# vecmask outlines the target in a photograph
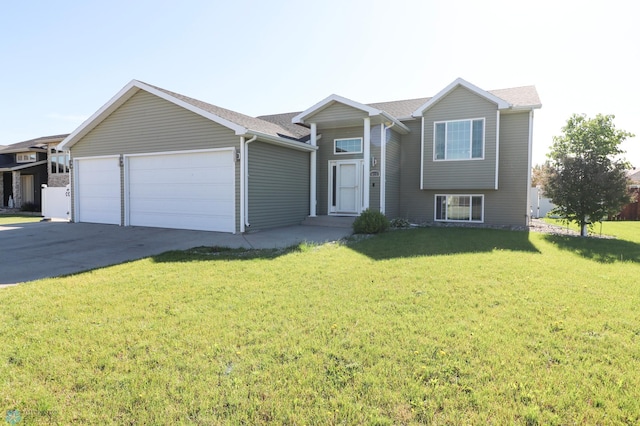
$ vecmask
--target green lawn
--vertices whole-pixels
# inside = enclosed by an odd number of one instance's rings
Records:
[[[625,240],[602,240],[480,229],[432,228],[391,232],[345,245],[301,246],[293,250],[252,252],[205,249],[172,253],[64,278],[44,280],[0,290],[0,410],[19,410],[23,424],[365,424],[387,425],[416,424],[639,424],[640,411],[640,223],[626,223]]]
[[[0,226],[6,225],[35,222],[38,222],[42,220],[41,216],[26,215],[16,214],[0,214]]]

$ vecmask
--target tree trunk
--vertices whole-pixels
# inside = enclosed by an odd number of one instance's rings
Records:
[[[586,221],[581,221],[580,225],[581,231],[580,235],[581,237],[585,237],[588,236],[588,225]]]

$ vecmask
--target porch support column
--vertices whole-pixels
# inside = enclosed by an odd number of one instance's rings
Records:
[[[4,173],[2,172],[0,172],[0,207],[3,207],[4,205]]]
[[[20,180],[21,172],[19,171],[12,171],[12,185],[14,205],[15,208],[20,208],[22,204],[21,178]]]
[[[370,196],[370,166],[371,160],[370,151],[371,133],[371,129],[370,118],[366,117],[364,120],[364,145],[363,149],[364,165],[363,176],[364,174],[363,185],[363,209],[369,208]]]
[[[383,122],[380,126],[381,130],[381,139],[380,170],[380,212],[385,215],[386,199],[386,138],[387,128]]]
[[[310,200],[309,217],[316,217],[317,196],[316,192],[317,180],[317,154],[316,150],[312,150],[310,154]],[[311,139],[310,140],[311,146],[316,147],[317,145],[317,127],[316,123],[310,123],[310,133]]]

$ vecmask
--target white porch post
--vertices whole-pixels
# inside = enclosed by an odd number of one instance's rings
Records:
[[[310,202],[309,217],[316,217],[317,211],[316,213],[317,197],[316,193],[317,167],[317,153],[315,150],[310,153]],[[310,123],[311,138],[310,140],[311,146],[317,146],[317,128],[316,123]]]
[[[239,163],[240,169],[240,233],[245,233],[246,208],[246,202],[245,198],[246,194],[245,179],[246,181],[245,170],[245,138],[240,136],[240,146],[239,153],[240,159]]]
[[[370,122],[370,118],[366,117],[364,120],[364,147],[363,151],[364,163],[364,167],[363,174],[364,176],[362,188],[363,192],[363,208],[365,209],[369,208],[370,196],[369,192],[370,190],[370,165],[371,161],[370,154],[371,130]]]
[[[380,212],[385,215],[386,199],[386,132],[387,128],[386,128],[384,123],[380,124],[381,130],[381,137],[380,174]]]

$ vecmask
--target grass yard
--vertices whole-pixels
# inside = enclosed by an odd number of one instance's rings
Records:
[[[600,240],[482,229],[431,228],[390,232],[346,245],[303,246],[287,251],[244,252],[207,249],[177,252],[63,278],[44,280],[0,290],[0,409],[14,415],[19,412],[23,424],[348,424],[400,425],[405,424],[630,424],[640,422],[640,223],[626,223],[625,240]]]
[[[640,222],[626,221],[605,221],[595,223],[589,230],[589,235],[592,236],[605,235],[614,236],[621,239],[640,242]],[[547,223],[564,227],[579,233],[581,228],[575,223],[568,223],[560,219],[544,218],[543,220]]]
[[[38,222],[42,220],[41,216],[26,215],[16,214],[0,214],[0,226],[7,225],[18,224],[23,223]]]

